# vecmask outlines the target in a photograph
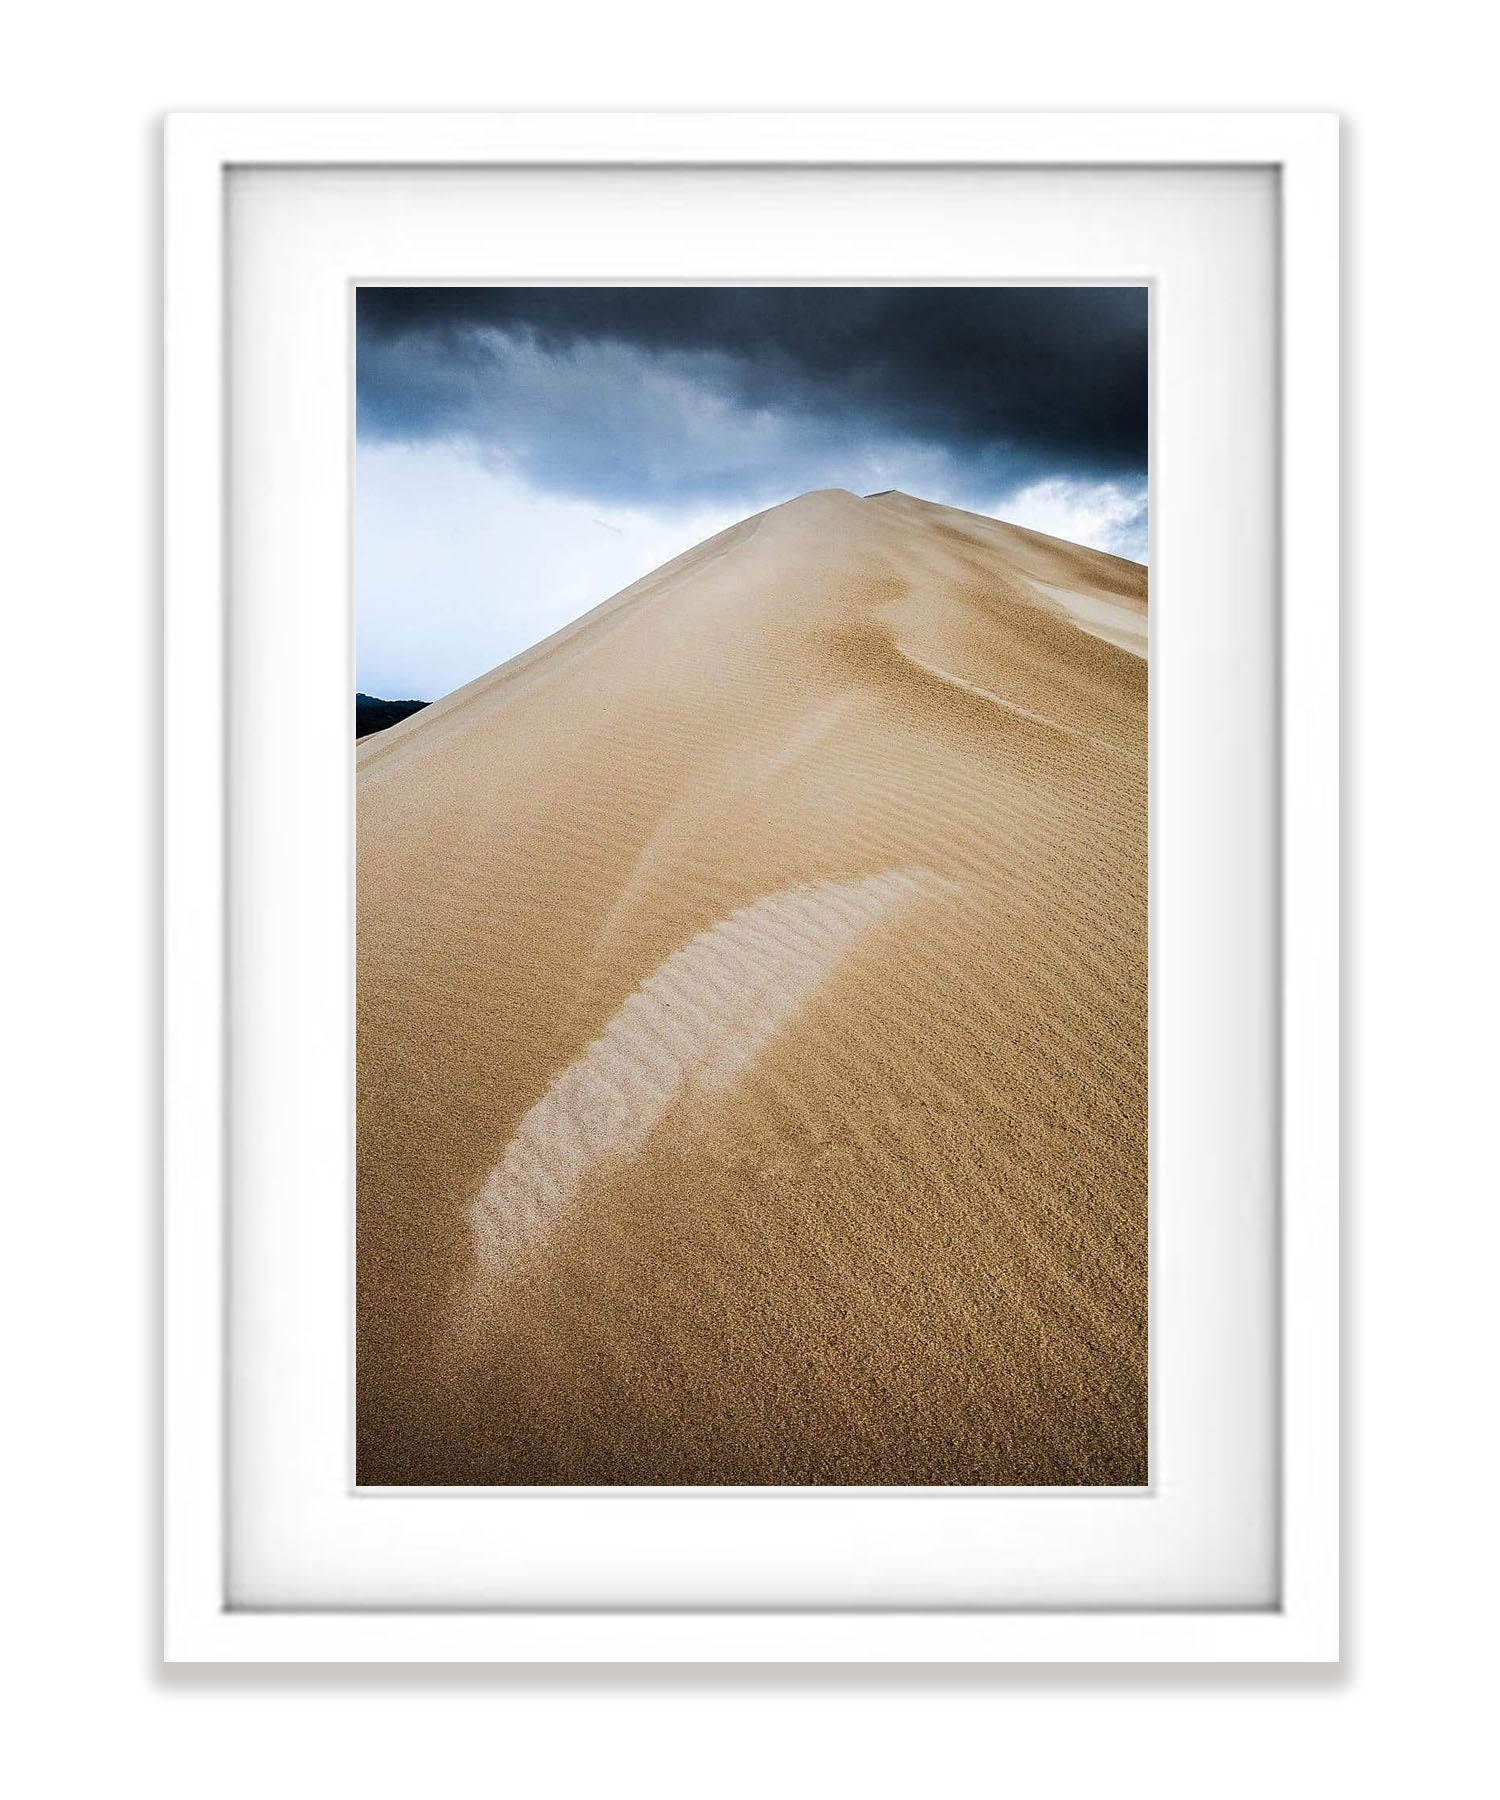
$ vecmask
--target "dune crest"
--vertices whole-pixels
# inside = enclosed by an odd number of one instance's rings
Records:
[[[1138,1483],[1146,1480],[1146,570],[1114,557],[899,493],[862,498],[831,489],[769,509],[676,559],[521,656],[358,747],[358,1478],[375,1483]]]

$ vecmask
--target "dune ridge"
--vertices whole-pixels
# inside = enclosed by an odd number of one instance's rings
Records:
[[[360,746],[358,754],[358,1476],[361,1482],[1131,1484],[1146,1480],[1146,571],[1121,559],[903,495],[823,491],[769,510],[681,556],[529,652]]]

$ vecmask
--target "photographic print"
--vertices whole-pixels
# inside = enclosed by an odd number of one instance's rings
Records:
[[[360,287],[356,292],[356,1480],[363,1486],[1141,1486],[1147,1464],[1147,290],[1138,287]]]

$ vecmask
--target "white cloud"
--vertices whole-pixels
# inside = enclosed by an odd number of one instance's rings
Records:
[[[360,691],[387,698],[435,699],[518,654],[656,567],[740,519],[746,509],[739,505],[658,512],[537,493],[511,472],[480,460],[467,448],[445,443],[362,445],[356,460],[356,686]]]
[[[1082,482],[1061,477],[1035,483],[1014,493],[991,508],[993,516],[1018,525],[1144,563],[1148,552],[1147,488],[1145,483]]]

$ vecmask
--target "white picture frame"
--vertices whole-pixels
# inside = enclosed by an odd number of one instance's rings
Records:
[[[1326,115],[176,115],[166,129],[165,1653],[171,1661],[1328,1662],[1338,1656],[1338,206],[1337,121]],[[230,488],[227,480],[227,186],[234,171],[297,168],[1256,168],[1274,172],[1278,190],[1280,396],[1279,1580],[1275,1605],[1090,1609],[248,1606],[233,1605],[228,1586],[227,1350],[234,1072],[227,1056]]]

